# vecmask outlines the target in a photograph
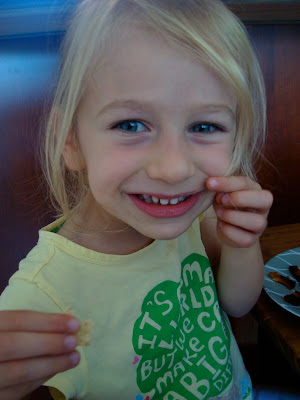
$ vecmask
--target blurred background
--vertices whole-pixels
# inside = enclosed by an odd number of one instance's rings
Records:
[[[42,182],[40,169],[36,159],[36,148],[55,86],[59,62],[59,47],[66,28],[66,22],[77,1],[69,0],[0,0],[0,200],[0,231],[1,265],[0,294],[8,282],[9,277],[17,270],[19,262],[37,242],[39,229],[54,219]],[[261,64],[266,84],[268,100],[268,135],[265,154],[268,162],[263,162],[257,167],[260,184],[273,192],[275,201],[270,214],[269,221],[270,226],[300,223],[300,181],[299,177],[300,141],[300,1],[249,0],[241,1],[224,1],[245,23]],[[256,329],[253,322],[247,323],[248,338],[240,336],[239,340],[247,346]],[[290,374],[291,380],[286,377],[286,385],[293,385],[295,377],[288,369],[286,375]],[[261,379],[256,369],[257,379]],[[276,375],[269,379],[276,380]],[[279,361],[285,367],[284,361]],[[284,375],[281,369],[280,376]]]
[[[7,284],[8,278],[18,267],[18,263],[36,243],[38,229],[50,221],[49,207],[42,184],[41,175],[36,156],[36,148],[40,134],[55,86],[59,62],[59,48],[65,29],[67,19],[76,2],[68,0],[0,0],[0,165],[0,219],[1,223],[0,232],[1,238],[0,242],[2,262],[0,285],[0,293]]]

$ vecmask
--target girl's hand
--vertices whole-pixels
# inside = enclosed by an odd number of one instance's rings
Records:
[[[209,190],[217,192],[214,204],[215,211],[218,219],[217,226],[217,233],[221,243],[232,247],[245,248],[253,246],[257,242],[267,225],[267,217],[274,198],[270,192],[262,189],[259,184],[246,177],[230,176],[228,177],[212,177],[207,180],[206,185]]]
[[[79,363],[79,353],[72,351],[76,348],[77,341],[74,333],[80,328],[80,323],[75,318],[68,315],[43,313],[32,311],[0,311],[0,400],[19,400],[39,387],[49,379],[58,373],[74,367]],[[70,335],[73,339],[73,342],[69,339]]]

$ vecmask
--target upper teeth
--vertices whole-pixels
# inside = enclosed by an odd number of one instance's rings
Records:
[[[175,205],[179,202],[183,201],[189,196],[182,196],[177,198],[167,199],[160,199],[154,196],[150,196],[145,194],[141,194],[140,196],[139,194],[140,199],[141,199],[150,204],[152,203],[156,204],[160,203],[162,205],[169,205],[167,204]]]

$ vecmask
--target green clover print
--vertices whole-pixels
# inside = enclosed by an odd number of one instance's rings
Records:
[[[136,320],[133,331],[133,344],[135,352],[139,355],[139,361],[136,365],[137,384],[145,398],[155,400],[204,400],[218,395],[228,387],[232,380],[232,366],[230,354],[230,335],[228,326],[221,315],[213,276],[208,259],[201,255],[193,253],[182,262],[180,282],[168,281],[161,282],[148,293],[143,302],[140,317]]]

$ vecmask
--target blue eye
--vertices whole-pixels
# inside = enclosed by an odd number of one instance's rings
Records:
[[[132,120],[126,120],[128,121],[124,121],[120,122],[112,127],[115,129],[119,129],[127,132],[131,132],[136,133],[144,131],[146,129],[144,125],[140,122]]]
[[[201,123],[196,125],[195,125],[191,128],[193,132],[200,133],[209,134],[213,133],[217,131],[222,131],[224,130],[220,127],[214,124],[208,123]]]

